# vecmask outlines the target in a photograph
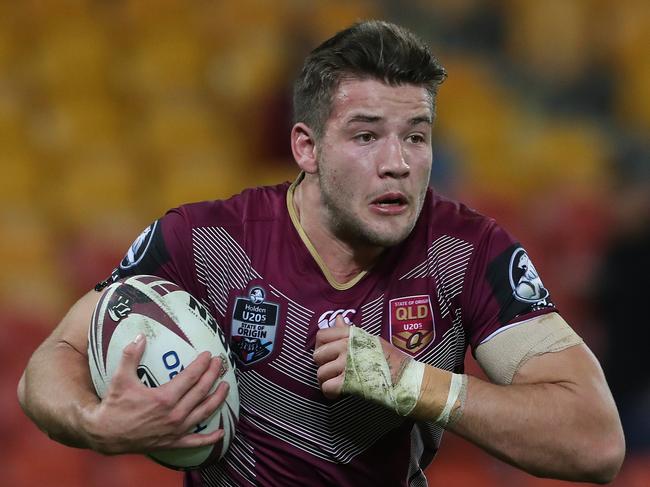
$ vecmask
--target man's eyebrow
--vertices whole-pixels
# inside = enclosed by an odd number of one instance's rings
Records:
[[[382,118],[381,116],[358,114],[353,116],[347,121],[347,125],[359,122],[371,123],[380,121]]]
[[[383,117],[375,115],[358,114],[353,116],[345,123],[349,125],[355,123],[372,123],[382,121]],[[425,123],[432,126],[432,118],[428,115],[422,115],[420,116],[414,117],[409,120],[409,123],[412,127],[421,123]]]
[[[425,115],[421,116],[415,117],[410,120],[410,124],[413,126],[417,125],[421,123],[425,123],[429,125],[432,125],[432,119],[429,115]]]

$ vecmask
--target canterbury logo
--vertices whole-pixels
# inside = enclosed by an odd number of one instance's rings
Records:
[[[337,310],[332,310],[324,312],[318,319],[318,325],[319,329],[323,329],[335,326],[335,320],[338,315],[342,315],[344,322],[349,325],[352,323],[349,317],[350,315],[354,315],[357,311],[354,309],[339,309]]]

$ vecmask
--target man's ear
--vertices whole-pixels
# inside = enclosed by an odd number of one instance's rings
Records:
[[[308,174],[313,174],[317,173],[317,154],[316,143],[313,130],[303,123],[299,122],[294,125],[291,132],[291,146],[294,158],[301,170]]]

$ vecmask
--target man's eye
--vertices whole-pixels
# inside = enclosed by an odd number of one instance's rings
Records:
[[[422,135],[418,134],[413,134],[409,136],[410,141],[417,144],[425,142],[425,139]]]
[[[374,135],[370,133],[364,133],[357,135],[355,138],[360,141],[366,143],[370,142],[374,140]]]

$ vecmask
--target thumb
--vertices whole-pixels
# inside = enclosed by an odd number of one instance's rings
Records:
[[[336,316],[335,323],[335,327],[341,328],[342,327],[347,327],[348,325],[346,324],[344,319],[342,315],[340,314]]]
[[[132,375],[136,370],[144,353],[146,342],[144,334],[140,333],[135,338],[135,339],[124,348],[122,354],[122,359],[118,368],[118,373]]]

